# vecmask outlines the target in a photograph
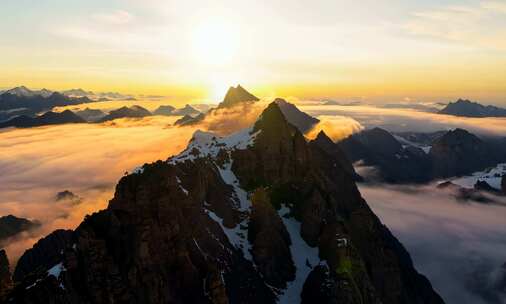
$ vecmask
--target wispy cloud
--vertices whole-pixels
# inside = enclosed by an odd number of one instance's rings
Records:
[[[417,111],[409,109],[389,108],[382,108],[371,106],[340,106],[302,105],[301,109],[313,115],[318,116],[324,115],[329,116],[333,116],[337,115],[350,117],[357,121],[366,128],[378,126],[394,132],[405,131],[427,132],[452,129],[457,127],[466,129],[471,132],[484,134],[505,136],[506,132],[506,118],[472,118],[462,117]]]
[[[445,6],[429,10],[421,11],[413,13],[411,19],[404,27],[406,31],[412,35],[430,37],[434,38],[462,44],[469,47],[483,47],[495,50],[506,50],[506,3],[497,1],[482,1],[481,3],[474,5]]]
[[[92,19],[99,22],[107,24],[116,25],[123,25],[131,22],[134,18],[132,14],[127,11],[123,10],[115,10],[115,11],[103,13],[97,13],[92,15]]]

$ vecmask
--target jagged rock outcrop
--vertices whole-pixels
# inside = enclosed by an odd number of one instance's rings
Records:
[[[235,86],[237,87],[230,87],[227,92],[223,100],[218,106],[218,108],[223,108],[232,107],[238,104],[246,102],[254,102],[259,100],[257,97],[250,93],[246,90],[240,85]]]
[[[174,122],[174,125],[179,126],[183,126],[193,122],[195,118],[189,115],[184,115],[183,117],[179,119]],[[201,115],[203,115],[202,113]]]
[[[39,222],[34,220],[30,220],[23,218],[17,217],[13,215],[8,215],[0,217],[0,245],[4,242],[9,238],[13,237],[20,233],[25,231],[29,231],[40,226]]]
[[[473,188],[468,188],[462,187],[456,184],[448,181],[437,184],[436,188],[440,190],[445,191],[450,195],[454,197],[458,201],[465,202],[470,200],[475,202],[482,203],[495,203],[494,198],[489,195],[484,195],[488,193],[497,194],[497,192],[493,192],[487,191],[494,188],[489,188],[485,186],[481,183],[477,183]]]
[[[329,155],[333,156],[340,164],[350,175],[354,176],[356,180],[361,180],[361,177],[356,173],[352,164],[344,152],[339,145],[335,144],[323,131],[320,131],[315,139],[310,142],[310,144],[315,145],[322,149]]]
[[[107,115],[107,114],[102,111],[98,109],[94,109],[86,108],[84,110],[80,110],[75,112],[75,114],[83,119],[88,122],[96,122],[98,121]]]
[[[488,193],[494,194],[497,195],[501,195],[501,190],[493,187],[486,181],[479,180],[474,184],[473,188],[478,191],[482,191]]]
[[[11,273],[10,272],[9,263],[5,250],[1,249],[3,250],[0,250],[0,301],[4,301],[6,296],[11,289],[12,287]]]
[[[280,108],[287,121],[299,129],[303,134],[311,130],[316,124],[320,122],[319,119],[313,117],[304,112],[300,111],[294,104],[290,103],[285,100],[277,97],[274,101]]]
[[[108,114],[99,120],[99,122],[111,121],[112,120],[122,118],[140,118],[153,115],[153,114],[146,109],[142,107],[137,105],[132,105],[134,106],[128,107],[124,106],[118,109],[112,111]]]
[[[403,147],[399,141],[394,136],[384,129],[378,128],[374,128],[369,130],[365,130],[357,134],[352,135],[338,143],[341,148],[352,162],[356,162],[360,161],[364,166],[377,168],[381,180],[392,183],[414,183],[427,182],[432,178],[430,169],[431,164],[429,156],[421,149],[413,146]]]
[[[186,104],[183,108],[179,108],[172,111],[171,114],[171,115],[180,116],[184,116],[189,115],[187,116],[195,117],[202,113],[190,105],[188,104]]]
[[[170,105],[162,105],[153,111],[154,116],[155,115],[158,115],[169,116],[173,115],[173,111],[177,109],[176,108]]]
[[[52,266],[58,263],[61,258],[61,254],[65,248],[72,246],[73,236],[73,232],[70,230],[56,230],[36,243],[32,248],[25,251],[24,253],[19,259],[13,274],[13,278],[15,282],[21,282],[26,276],[31,275],[37,276],[37,275],[46,271]]]
[[[87,217],[72,234],[72,242],[61,252],[59,260],[45,273],[23,279],[9,296],[18,303],[200,303],[294,303],[319,299],[327,303],[444,303],[426,279],[415,270],[408,253],[374,214],[360,195],[351,175],[335,157],[315,142],[309,144],[299,130],[287,122],[279,107],[273,102],[266,109],[253,127],[224,138],[205,132],[197,131],[186,150],[164,162],[159,161],[121,179],[108,208]]]
[[[493,106],[489,105],[485,106],[481,104],[467,100],[460,99],[453,103],[451,101],[446,107],[439,111],[440,114],[445,114],[457,116],[472,117],[506,117],[506,109]]]
[[[432,160],[432,171],[434,177],[446,177],[463,175],[478,171],[482,169],[495,164],[497,160],[493,157],[494,153],[490,150],[489,146],[476,136],[463,129],[456,129],[447,133],[434,141],[429,154]]]

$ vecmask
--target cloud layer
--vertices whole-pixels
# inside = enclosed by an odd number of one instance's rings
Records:
[[[366,128],[375,127],[381,127],[394,132],[406,131],[423,132],[428,132],[452,129],[459,127],[475,133],[505,136],[506,132],[506,118],[469,118],[423,112],[407,109],[398,109],[382,108],[370,106],[340,106],[304,105],[300,109],[316,116],[343,116],[350,117],[357,121]]]
[[[427,276],[435,288],[440,293],[447,303],[493,303],[502,304],[506,303],[506,294],[498,290],[497,284],[501,273],[500,268],[506,261],[506,207],[494,205],[459,203],[448,192],[435,192],[434,185],[419,187],[396,187],[359,185],[360,191],[373,210],[408,249],[418,270]]]
[[[6,248],[11,259],[15,259],[29,246],[39,238],[57,228],[73,228],[80,223],[84,215],[104,208],[113,194],[115,184],[125,172],[145,163],[163,159],[184,149],[193,132],[191,129],[166,127],[175,119],[163,117],[150,117],[140,120],[121,119],[108,124],[87,124],[65,125],[27,129],[5,130],[0,132],[0,194],[0,215],[13,214],[17,216],[37,219],[43,223],[41,229],[9,242]],[[84,199],[79,205],[69,202],[55,202],[56,192],[69,190]]]

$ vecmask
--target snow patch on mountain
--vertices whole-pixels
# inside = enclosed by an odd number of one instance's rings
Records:
[[[422,149],[428,155],[431,149],[431,146],[419,144],[412,141],[410,141],[402,137],[397,135],[393,135],[396,140],[400,142],[403,148],[410,147],[408,146],[416,147]]]
[[[186,149],[178,155],[173,157],[168,160],[169,164],[174,164],[178,162],[189,160],[193,161],[198,158],[202,158],[207,157],[216,158],[221,149],[228,151],[236,149],[241,150],[245,149],[253,144],[256,137],[260,132],[260,131],[253,133],[253,128],[247,128],[226,137],[221,137],[215,134],[215,133],[198,130],[194,133],[192,138]]]
[[[477,181],[485,181],[491,186],[496,189],[501,190],[501,179],[502,175],[506,174],[506,163],[499,163],[496,167],[482,171],[476,172],[469,176],[465,176],[452,179],[450,181],[460,186],[467,188],[473,188]]]
[[[291,242],[290,250],[296,269],[296,277],[294,281],[288,282],[287,287],[279,296],[278,303],[284,304],[293,303],[299,303],[304,283],[309,274],[314,267],[320,264],[320,260],[317,247],[313,248],[308,245],[302,238],[300,234],[301,225],[295,218],[290,216],[290,209],[285,204],[278,212],[290,236]]]
[[[223,223],[223,219],[222,219],[213,212],[205,208],[206,213],[208,214],[211,219],[218,223],[226,235],[230,243],[236,248],[242,251],[244,257],[248,260],[253,261],[251,253],[252,247],[247,238],[247,232],[245,226],[248,220],[244,220],[233,228],[229,228],[225,227]]]

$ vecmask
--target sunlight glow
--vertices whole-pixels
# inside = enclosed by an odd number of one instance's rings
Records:
[[[234,26],[219,20],[208,20],[197,26],[193,34],[192,50],[195,61],[200,64],[208,66],[222,66],[231,63],[236,55],[239,47],[239,35],[238,30]]]

